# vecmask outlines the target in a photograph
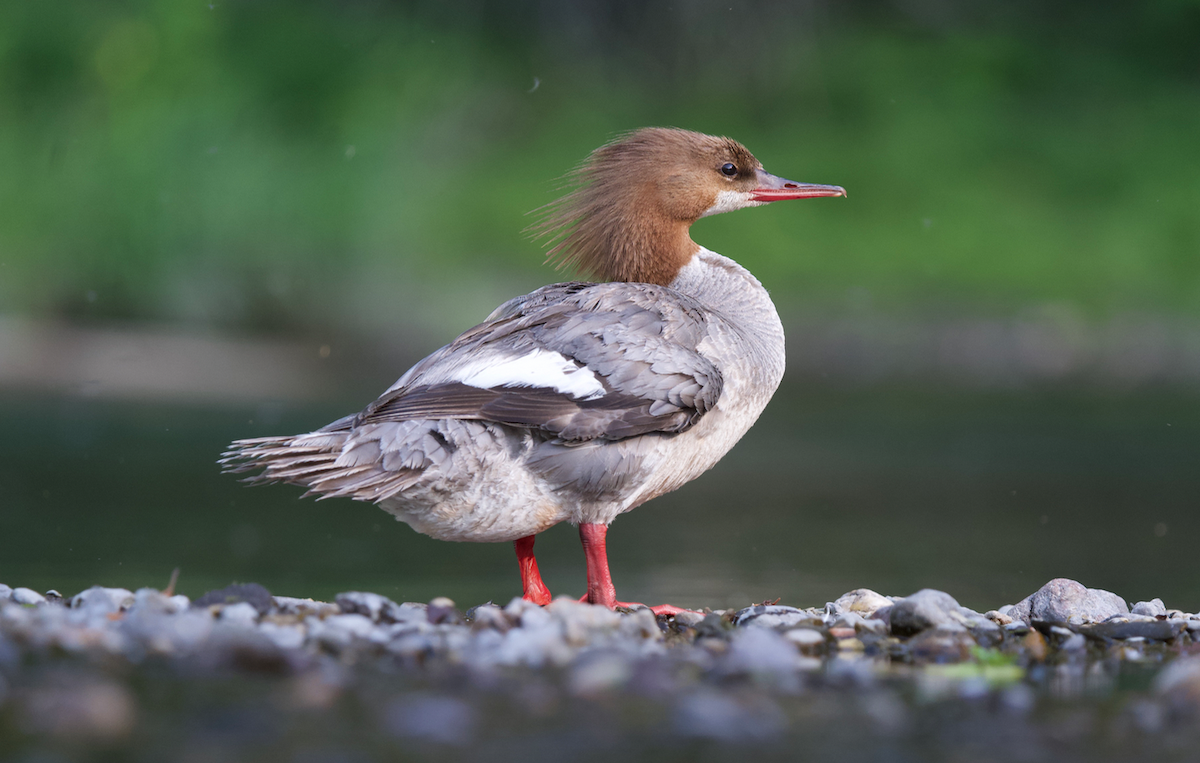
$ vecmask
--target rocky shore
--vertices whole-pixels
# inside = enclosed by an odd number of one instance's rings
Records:
[[[467,760],[486,748],[489,759],[727,758],[731,750],[753,748],[759,758],[786,757],[799,747],[843,760],[873,760],[886,750],[902,752],[897,759],[1046,760],[1114,760],[1149,754],[1183,759],[1200,739],[1200,615],[1169,609],[1159,599],[1130,606],[1117,595],[1058,578],[1016,604],[981,613],[960,606],[949,593],[931,590],[894,598],[861,588],[821,607],[804,609],[774,603],[656,618],[647,608],[615,612],[562,598],[543,608],[518,599],[461,610],[448,599],[399,604],[375,593],[347,592],[328,602],[272,595],[258,584],[235,585],[194,599],[157,591],[95,587],[69,597],[0,585],[0,759],[82,759],[109,755],[148,760],[369,760],[404,752],[419,759]]]

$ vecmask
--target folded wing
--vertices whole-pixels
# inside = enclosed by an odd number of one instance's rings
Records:
[[[694,300],[666,287],[623,283],[588,284],[570,283],[545,287],[500,307],[489,319],[421,362],[354,420],[354,426],[419,419],[472,419],[531,429],[563,441],[616,440],[653,432],[676,433],[690,428],[715,404],[721,393],[721,372],[698,351],[708,329],[704,311]]]

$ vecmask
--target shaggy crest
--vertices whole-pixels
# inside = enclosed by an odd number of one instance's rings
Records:
[[[714,205],[719,191],[730,186],[719,177],[719,167],[728,162],[739,168],[739,184],[753,184],[754,173],[762,164],[738,141],[672,128],[645,128],[624,134],[597,149],[567,177],[567,186],[575,188],[561,198],[535,211],[543,218],[528,229],[537,239],[549,239],[547,261],[555,263],[557,269],[572,268],[598,280],[668,284],[699,248],[689,237],[689,226]]]

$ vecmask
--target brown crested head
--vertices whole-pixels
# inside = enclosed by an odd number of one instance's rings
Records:
[[[738,141],[672,128],[646,128],[627,133],[594,151],[568,178],[576,187],[564,197],[539,210],[545,216],[529,230],[551,242],[548,258],[560,267],[573,267],[596,279],[669,284],[699,248],[689,237],[689,226],[704,215],[765,202],[751,201],[751,194],[761,186],[762,164]]]

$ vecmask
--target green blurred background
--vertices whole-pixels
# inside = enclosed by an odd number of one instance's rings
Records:
[[[738,138],[778,175],[847,187],[850,198],[787,204],[700,221],[692,236],[749,267],[773,293],[789,331],[789,379],[758,427],[711,476],[616,523],[612,561],[622,595],[717,606],[778,597],[811,606],[859,585],[898,595],[935,585],[982,609],[1017,600],[1056,574],[1195,611],[1200,594],[1189,582],[1200,434],[1200,2],[998,3],[913,0],[868,3],[144,2],[7,3],[0,10],[0,583],[73,591],[91,584],[161,586],[177,565],[185,593],[252,578],[283,594],[324,596],[357,587],[409,599],[448,593],[466,604],[512,596],[518,585],[510,549],[431,542],[358,503],[301,501],[290,487],[244,489],[212,463],[232,438],[309,429],[364,405],[414,361],[481,319],[500,301],[566,275],[550,270],[524,233],[530,211],[555,198],[558,178],[617,131],[668,124]],[[582,593],[582,561],[569,528],[557,528],[538,546],[551,589]]]

